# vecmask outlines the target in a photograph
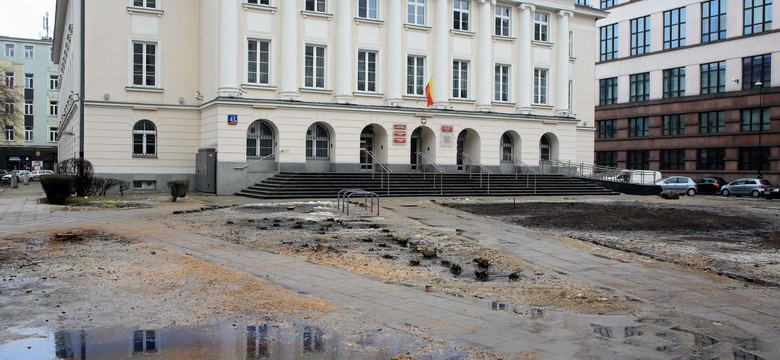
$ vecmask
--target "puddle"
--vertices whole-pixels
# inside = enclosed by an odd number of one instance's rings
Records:
[[[593,332],[604,338],[614,338],[613,328],[605,326],[596,324],[591,324],[592,329],[593,327]]]
[[[494,311],[505,311],[526,317],[530,319],[535,320],[544,318],[548,315],[548,311],[543,308],[523,306],[518,306],[494,300],[484,299],[477,299],[478,303]]]
[[[25,338],[0,345],[0,360],[51,359],[115,359],[136,357],[151,359],[291,359],[387,359],[400,354],[412,354],[415,359],[464,359],[469,354],[450,345],[427,343],[413,336],[388,329],[367,330],[353,335],[327,331],[313,325],[295,324],[254,324],[222,323],[200,326],[185,327],[181,326],[158,329],[96,329],[53,332],[45,329],[8,329]]]

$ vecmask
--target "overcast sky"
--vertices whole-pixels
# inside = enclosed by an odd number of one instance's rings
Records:
[[[43,18],[46,12],[49,11],[49,23],[50,31],[49,36],[53,36],[54,23],[55,19],[55,8],[56,0],[0,0],[0,35],[5,36],[38,39],[45,35],[45,31],[43,28]]]

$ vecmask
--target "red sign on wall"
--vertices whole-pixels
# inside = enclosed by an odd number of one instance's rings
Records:
[[[446,125],[442,125],[444,126],[441,126],[441,131],[444,133],[449,133],[453,132],[453,126]]]
[[[394,124],[394,129],[397,130],[406,130],[406,125],[404,124]]]
[[[394,143],[406,143],[406,138],[394,138]]]
[[[394,131],[394,136],[399,137],[405,137],[406,135],[406,131]]]

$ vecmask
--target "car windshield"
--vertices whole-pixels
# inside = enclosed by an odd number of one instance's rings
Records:
[[[767,180],[762,179],[761,181],[760,179],[760,184],[768,186],[772,186],[771,182],[770,182]]]

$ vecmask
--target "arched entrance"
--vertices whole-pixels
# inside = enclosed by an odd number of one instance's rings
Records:
[[[256,120],[247,128],[246,143],[246,154],[248,159],[257,158],[261,158],[274,159],[275,145],[274,131],[270,123],[264,120]]]
[[[472,129],[463,129],[458,135],[456,146],[456,163],[458,171],[462,171],[469,172],[473,170],[471,166],[476,162],[481,162],[480,139],[478,133]]]
[[[550,133],[546,133],[540,138],[539,147],[539,153],[540,155],[539,160],[540,164],[544,163],[548,163],[552,161],[558,159],[558,139],[554,134]]]
[[[306,168],[308,172],[327,172],[331,171],[331,164],[330,160],[332,156],[331,152],[333,140],[332,136],[333,132],[327,124],[318,122],[313,124],[307,129],[306,136]]]
[[[411,171],[424,171],[423,167],[427,162],[421,154],[422,154],[433,162],[436,158],[435,135],[431,129],[425,126],[421,126],[414,129],[410,137],[410,167]]]
[[[360,143],[359,166],[361,171],[375,171],[375,159],[376,159],[386,164],[387,154],[386,148],[387,140],[387,133],[383,127],[377,124],[372,124],[363,128],[360,135]]]
[[[520,135],[513,131],[508,131],[503,133],[500,139],[499,150],[501,173],[509,173],[516,172],[516,167],[520,165],[521,159],[520,148],[521,150],[520,141]]]

